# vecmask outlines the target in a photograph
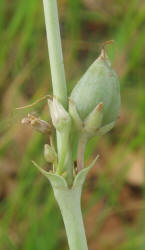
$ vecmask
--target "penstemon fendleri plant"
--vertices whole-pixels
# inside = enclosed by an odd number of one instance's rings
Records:
[[[53,98],[49,98],[48,102],[53,128],[55,129],[57,141],[56,146],[53,140],[53,136],[51,132],[51,126],[44,121],[36,118],[30,115],[22,120],[23,123],[27,123],[37,130],[43,133],[48,133],[50,136],[50,145],[44,145],[44,156],[47,162],[52,164],[52,171],[48,172],[41,168],[34,161],[33,163],[50,182],[52,186],[56,200],[60,208],[65,226],[70,250],[88,250],[81,210],[81,197],[82,187],[88,172],[97,160],[98,156],[96,158],[89,167],[84,167],[84,154],[87,143],[95,135],[102,136],[113,128],[117,119],[120,108],[120,89],[118,77],[112,68],[109,59],[106,54],[105,49],[103,48],[99,57],[90,67],[73,89],[69,99],[67,96],[67,91],[64,68],[60,34],[58,17],[57,4],[56,0],[43,0],[48,45],[52,79],[53,93]],[[77,153],[75,158],[72,153],[72,149],[74,145],[77,145]],[[74,167],[74,160],[77,159],[77,167]]]

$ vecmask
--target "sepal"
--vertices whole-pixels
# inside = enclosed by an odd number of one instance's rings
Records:
[[[116,121],[114,121],[100,128],[96,133],[96,135],[100,136],[104,135],[110,131],[111,129],[112,131],[112,129],[115,125]]]
[[[82,130],[83,126],[83,123],[79,115],[74,102],[73,99],[72,101],[70,97],[69,100],[69,112],[72,118],[74,124],[77,130]]]
[[[103,116],[103,103],[99,103],[94,109],[87,117],[84,122],[84,129],[88,134],[93,135],[95,135],[93,134],[97,131],[96,130],[100,128],[102,122]]]

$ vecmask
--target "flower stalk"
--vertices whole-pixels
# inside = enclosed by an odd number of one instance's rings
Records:
[[[88,137],[83,133],[81,133],[79,137],[78,144],[77,160],[77,171],[80,172],[84,167],[84,159],[85,149],[88,141]]]
[[[53,94],[60,102],[67,110],[67,92],[65,74],[64,67],[62,50],[60,33],[59,24],[57,2],[56,0],[43,0],[44,12],[46,27],[47,39],[49,54],[51,70],[52,82],[53,90]]]

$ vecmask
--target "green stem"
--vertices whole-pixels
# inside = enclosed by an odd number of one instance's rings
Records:
[[[67,92],[65,76],[62,51],[60,34],[58,17],[57,2],[56,0],[43,0],[46,26],[48,46],[49,52],[51,71],[52,76],[53,92],[55,96],[61,103],[67,111],[68,102],[67,97]],[[84,228],[82,216],[80,203],[81,195],[81,185],[70,189],[67,187],[63,187],[59,184],[60,185],[53,185],[54,193],[62,214],[66,230],[68,240],[69,244],[70,250],[88,250],[86,238]],[[73,168],[70,145],[69,140],[69,132],[67,135],[67,131],[64,131],[66,134],[65,136],[58,132],[57,135],[57,144],[59,163],[62,158],[62,163],[64,163],[67,168],[67,182],[72,185],[73,177]],[[65,153],[63,148],[63,143],[66,143],[66,147],[69,145]],[[54,177],[61,180],[62,177],[58,177],[58,174]]]
[[[81,210],[80,200],[81,198],[81,186],[77,186],[70,189],[66,187],[64,188],[60,187],[58,188],[54,188],[54,191],[55,197],[59,205],[62,215],[65,227],[69,245],[70,249],[71,250],[88,250],[86,238],[84,228]]]
[[[67,92],[65,75],[62,50],[60,32],[58,14],[57,5],[57,1],[55,0],[43,0],[44,9],[45,21],[46,25],[47,39],[49,54],[51,70],[52,80],[53,89],[53,93],[57,100],[61,102],[65,109],[67,109],[68,103],[67,96]],[[57,133],[57,142],[58,160],[60,161],[61,157],[62,158],[61,154],[62,150],[62,146],[64,142],[62,141],[62,137],[60,133]]]
[[[67,176],[66,177],[67,181],[69,186],[72,186],[73,182],[73,167],[72,154],[70,144],[70,132],[69,130],[65,130],[62,134],[62,132],[60,133],[58,132],[57,134],[61,140],[58,142],[62,142],[60,143],[62,144],[58,145],[59,149],[61,149],[59,161],[59,165],[57,169],[57,173],[60,175],[64,172],[66,171]]]
[[[84,156],[86,145],[88,141],[88,140],[87,136],[82,133],[83,134],[80,134],[78,142],[78,146],[77,159],[77,167],[79,173],[84,167]]]
[[[55,0],[43,0],[44,10],[45,20],[46,26],[47,38],[49,53],[50,62],[52,79],[53,89],[53,93],[57,99],[61,102],[63,106],[67,109],[67,105],[68,101],[67,100],[67,92],[65,74],[64,68],[62,51],[59,25],[58,14],[57,5],[57,1]]]

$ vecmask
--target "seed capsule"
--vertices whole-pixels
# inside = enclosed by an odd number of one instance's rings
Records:
[[[117,75],[111,66],[111,64],[103,48],[101,54],[99,57],[89,68],[77,84],[72,91],[70,98],[72,99],[75,104],[76,108],[81,119],[84,121],[95,108],[99,103],[103,103],[102,118],[101,126],[107,125],[117,120],[120,107],[120,86],[119,81]]]

